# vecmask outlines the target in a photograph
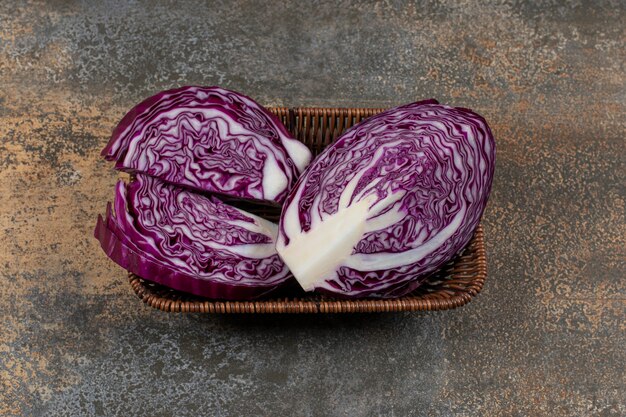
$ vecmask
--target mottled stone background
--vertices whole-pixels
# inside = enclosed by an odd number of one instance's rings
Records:
[[[192,415],[405,416],[409,415],[458,416],[626,416],[626,221],[626,116],[626,5],[625,1],[466,2],[283,2],[67,1],[22,2],[0,1],[0,415]],[[490,274],[483,293],[466,307],[448,312],[340,316],[226,317],[166,314],[146,307],[132,295],[123,270],[107,260],[92,237],[94,221],[112,195],[116,173],[97,156],[123,112],[148,94],[183,84],[217,84],[245,92],[267,105],[390,106],[428,97],[479,111],[491,122],[498,144],[497,174],[484,222]]]

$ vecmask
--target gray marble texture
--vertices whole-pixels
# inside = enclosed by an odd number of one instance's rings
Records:
[[[622,1],[365,2],[139,1],[0,1],[0,383],[0,415],[239,416],[626,416],[626,189],[626,103],[625,84],[626,4]],[[465,308],[443,312],[331,316],[212,316],[167,314],[145,307],[132,293],[122,269],[106,259],[92,235],[95,219],[112,195],[117,174],[98,156],[116,122],[133,104],[156,91],[185,84],[220,85],[246,93],[265,105],[373,107],[392,106],[430,97],[478,111],[491,123],[499,147],[493,194],[484,217],[489,275],[483,292]]]

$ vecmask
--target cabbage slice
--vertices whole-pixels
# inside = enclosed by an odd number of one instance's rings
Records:
[[[214,196],[208,197],[170,185],[153,177],[139,174],[133,182],[126,184],[121,181],[117,184],[114,206],[115,212],[108,205],[106,219],[99,218],[95,234],[108,256],[121,266],[145,279],[163,284],[176,289],[211,298],[236,299],[249,299],[264,295],[282,286],[292,275],[278,256],[275,249],[277,226],[266,220],[223,203]]]
[[[142,173],[157,177],[170,183],[202,191],[223,194],[235,197],[282,202],[300,174],[311,160],[311,153],[305,145],[295,139],[274,115],[247,96],[218,87],[188,86],[162,92],[145,100],[129,111],[115,129],[109,142],[101,154],[108,160],[115,160],[117,169],[133,173]]]
[[[416,289],[427,276],[452,258],[468,244],[478,224],[487,202],[491,187],[495,163],[495,143],[489,127],[483,118],[470,110],[440,105],[436,100],[427,100],[391,109],[366,120],[347,131],[312,162],[287,198],[280,218],[277,250],[304,290],[325,292],[342,297],[394,297],[406,294]]]

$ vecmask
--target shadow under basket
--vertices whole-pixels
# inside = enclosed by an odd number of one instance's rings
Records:
[[[451,309],[465,305],[482,290],[487,273],[483,227],[479,225],[472,239],[465,249],[455,258],[429,277],[418,289],[409,295],[393,299],[368,299],[344,300],[316,294],[300,293],[291,297],[268,298],[251,301],[218,301],[203,298],[169,288],[143,279],[129,272],[129,281],[136,295],[151,307],[168,312],[221,313],[334,313],[389,312]],[[307,145],[315,156],[348,128],[368,117],[385,110],[378,108],[269,108],[296,138]],[[272,214],[262,208],[256,208],[253,213],[272,219]]]

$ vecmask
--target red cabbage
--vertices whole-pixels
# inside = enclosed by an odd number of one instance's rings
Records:
[[[303,288],[308,291],[316,290],[342,297],[391,297],[404,295],[414,290],[432,272],[450,260],[468,244],[481,218],[491,189],[495,160],[495,142],[486,121],[471,110],[440,105],[433,99],[391,109],[364,121],[346,132],[311,163],[287,198],[280,218],[277,250]]]
[[[102,154],[107,160],[116,160],[116,168],[129,172],[142,173],[157,177],[170,183],[204,191],[219,193],[236,197],[282,202],[299,174],[304,170],[311,158],[311,153],[302,143],[294,139],[277,118],[250,98],[235,92],[217,87],[201,87],[189,86],[162,92],[145,100],[129,111],[115,129],[107,146],[103,149]]]
[[[171,185],[152,177],[138,174],[136,180],[127,185],[121,181],[117,185],[114,205],[115,214],[108,205],[106,221],[99,217],[95,235],[107,255],[121,266],[145,279],[160,283],[176,289],[211,298],[236,299],[248,299],[264,295],[279,287],[289,279],[290,273],[275,251],[276,225],[268,221],[225,204],[215,197],[207,197]]]

